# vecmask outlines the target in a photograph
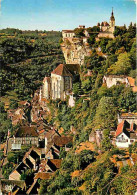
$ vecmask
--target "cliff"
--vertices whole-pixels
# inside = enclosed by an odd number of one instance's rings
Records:
[[[91,50],[87,41],[87,38],[85,37],[81,38],[67,38],[63,39],[63,43],[61,45],[62,50],[65,58],[66,64],[77,64],[82,65],[84,64],[84,60],[85,56],[90,56],[91,54]]]

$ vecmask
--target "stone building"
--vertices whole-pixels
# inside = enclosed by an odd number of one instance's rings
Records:
[[[97,26],[100,27],[100,33],[99,33],[97,38],[99,39],[100,38],[105,38],[103,37],[107,38],[111,38],[114,39],[114,35],[115,25],[115,19],[113,11],[113,8],[112,11],[110,19],[110,22],[109,23],[105,21],[106,22],[98,23]]]
[[[120,148],[127,148],[137,140],[137,137],[136,126],[133,122],[132,124],[129,123],[125,120],[123,120],[120,124],[119,122],[116,132],[116,146]]]
[[[43,81],[43,97],[49,99],[51,99],[50,98],[54,100],[58,99],[65,100],[67,92],[68,92],[72,90],[72,75],[68,69],[66,65],[62,64],[60,64],[56,69],[51,72],[51,77],[45,77]]]
[[[50,95],[52,94],[50,94],[51,86],[51,81],[50,77],[45,77],[43,81],[43,97],[47,98],[45,99],[50,99]]]
[[[127,76],[123,75],[105,75],[103,78],[103,83],[107,85],[108,88],[112,87],[113,85],[117,85],[121,83],[126,84],[126,86],[129,86],[129,82]]]
[[[74,30],[63,30],[62,33],[63,41],[66,37],[68,39],[69,38],[73,38],[75,35]]]
[[[113,86],[114,85],[119,85],[121,83],[125,84],[127,88],[129,86],[135,94],[136,92],[137,94],[137,86],[135,84],[135,80],[134,78],[123,75],[105,75],[103,78],[103,83],[106,84],[107,87],[109,88]]]
[[[18,148],[18,149],[20,148],[21,150],[21,146],[24,145],[34,145],[38,146],[39,142],[38,134],[35,128],[34,127],[24,126],[20,126],[16,132],[13,138],[9,138],[11,139],[11,149],[15,149]]]

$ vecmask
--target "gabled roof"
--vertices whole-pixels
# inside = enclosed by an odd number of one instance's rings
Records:
[[[67,67],[63,64],[59,64],[61,65],[58,65],[56,69],[55,69],[50,73],[62,76],[68,76],[72,77],[72,75],[69,71]]]
[[[53,174],[53,173],[39,172],[35,175],[35,178],[33,179],[39,179],[46,180],[50,179],[50,178]]]
[[[34,127],[24,126],[20,126],[18,130],[16,131],[15,136],[16,137],[28,137],[26,136],[31,137],[38,137],[38,133],[36,131]]]
[[[137,86],[135,84],[135,79],[131,77],[127,77],[130,85],[132,88],[133,92],[137,92]]]
[[[130,124],[125,120],[123,121],[122,122],[118,124],[116,132],[116,137],[119,136],[123,131],[129,138],[128,131],[125,129],[130,128]]]
[[[53,140],[54,144],[58,146],[62,147],[66,145],[71,142],[73,142],[73,137],[71,136],[65,136],[59,137],[61,136],[55,136]]]
[[[53,171],[56,171],[56,169],[59,169],[61,165],[62,159],[48,159],[47,164]]]
[[[16,170],[20,175],[27,169],[29,168],[22,162],[21,162],[14,171]]]

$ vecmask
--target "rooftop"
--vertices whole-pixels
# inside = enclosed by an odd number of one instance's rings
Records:
[[[20,126],[18,130],[16,131],[15,136],[16,137],[38,137],[38,133],[36,131],[35,127],[24,126]]]
[[[69,136],[65,136],[59,137],[61,136],[55,136],[53,140],[54,144],[58,146],[62,147],[66,145],[71,142],[73,142],[73,137],[71,136],[67,137]]]
[[[131,125],[125,120],[122,121],[122,122],[118,124],[116,132],[116,137],[119,136],[123,131],[128,137],[132,138],[135,138],[136,136],[135,129],[136,131],[136,126],[133,122]]]
[[[63,64],[59,64],[61,65],[58,65],[56,69],[55,69],[50,73],[62,76],[68,76],[72,77],[72,75],[69,71],[67,67]]]
[[[35,178],[33,179],[40,179],[45,180],[50,179],[50,178],[53,174],[53,173],[39,172],[35,175]]]
[[[122,113],[120,117],[121,118],[127,118],[125,117],[132,118],[137,118],[137,113]]]
[[[56,169],[59,169],[61,165],[62,159],[48,159],[47,164],[53,171],[56,171]]]

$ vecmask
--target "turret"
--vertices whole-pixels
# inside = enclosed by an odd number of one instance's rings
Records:
[[[110,19],[110,27],[115,27],[115,19],[113,11],[113,9],[112,7],[112,11]]]

